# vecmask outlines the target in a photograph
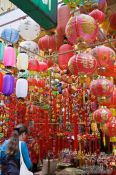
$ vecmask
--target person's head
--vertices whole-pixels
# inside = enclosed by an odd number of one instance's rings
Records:
[[[12,135],[8,144],[7,150],[7,154],[11,155],[15,155],[18,151],[19,147],[19,139],[21,141],[25,141],[26,140],[26,136],[28,132],[28,131],[27,127],[23,124],[18,124],[15,128],[14,126],[14,130],[12,134]]]

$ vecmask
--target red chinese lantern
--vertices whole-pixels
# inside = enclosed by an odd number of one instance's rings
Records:
[[[40,38],[38,43],[40,50],[42,50],[46,52],[52,52],[57,50],[63,43],[63,37],[58,35],[46,35]]]
[[[39,60],[39,65],[38,70],[39,72],[43,72],[47,70],[48,69],[48,65],[44,62],[40,62]]]
[[[37,86],[40,87],[45,87],[46,83],[45,79],[41,79],[37,81]]]
[[[116,119],[115,116],[112,120],[107,122],[104,128],[104,130],[105,134],[111,137],[116,137]]]
[[[100,24],[104,21],[105,17],[105,14],[101,11],[97,9],[94,10],[88,14],[92,17]]]
[[[29,63],[28,68],[30,71],[38,71],[39,67],[39,63],[37,59],[29,59]]]
[[[34,78],[29,78],[28,81],[29,86],[37,86],[37,80]]]
[[[95,111],[94,111],[93,115],[94,119],[97,123],[104,123],[109,121],[109,119],[110,121],[113,116],[112,113],[109,109],[105,107],[102,107],[100,108]]]
[[[65,28],[68,21],[70,17],[70,11],[67,5],[62,5],[64,6],[60,6],[58,7],[57,20],[57,26],[56,30],[59,35],[65,35]]]
[[[1,71],[0,73],[0,93],[2,90],[3,79],[3,75]]]
[[[104,68],[111,67],[109,68],[113,67],[116,61],[116,55],[114,51],[110,48],[105,46],[97,46],[99,47],[95,47],[92,51],[92,55],[98,60],[99,66],[101,66],[106,67]]]
[[[116,30],[116,12],[112,14],[109,19],[110,25],[111,28],[115,30]]]
[[[87,53],[81,53],[77,55],[75,55],[72,57],[70,59],[68,63],[69,69],[72,74],[77,75],[78,73],[81,74],[89,74],[89,75],[91,74],[96,70],[97,66],[97,62],[95,58],[91,55]]]
[[[98,9],[104,12],[107,6],[107,1],[105,0],[99,0],[98,3]]]
[[[45,62],[48,66],[48,68],[52,67],[53,65],[54,64],[52,59],[50,58],[48,59],[44,59],[43,62]]]
[[[106,68],[99,68],[98,70],[98,74],[102,76],[111,77],[112,77],[116,78],[116,66],[114,65],[113,67],[109,68],[110,67]]]
[[[64,44],[59,48],[58,54],[60,55],[58,56],[58,64],[59,64],[60,69],[64,70],[64,69],[68,69],[68,61],[69,61],[69,59],[74,55],[73,51],[72,52],[65,53],[66,52],[71,50],[73,50],[73,47],[71,45],[68,44]],[[65,54],[62,54],[62,53],[65,53]]]
[[[98,97],[104,97],[111,96],[111,95],[113,91],[113,87],[114,89],[113,83],[109,80],[105,79],[107,78],[101,77],[96,80],[93,80],[90,85],[90,89],[93,95],[97,96]]]

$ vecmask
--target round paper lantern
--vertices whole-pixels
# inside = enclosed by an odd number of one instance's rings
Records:
[[[65,33],[68,40],[71,44],[73,44],[77,43],[77,42],[79,38],[79,32],[77,26],[77,16],[73,16],[75,17],[71,17],[68,22],[65,29]]]
[[[105,78],[101,77],[97,79],[92,81],[90,85],[90,89],[93,95],[94,95],[98,97],[104,97],[111,96],[111,95],[113,91],[113,87],[114,89],[113,83],[109,80],[108,80]]]
[[[109,67],[113,67],[116,61],[116,55],[114,51],[110,48],[106,46],[97,46],[99,47],[95,47],[92,51],[92,54],[98,61],[99,66],[102,66],[106,68]]]
[[[2,90],[3,79],[3,75],[1,71],[0,73],[0,93]]]
[[[105,134],[109,136],[110,137],[116,137],[116,118],[115,117],[110,121],[108,121],[104,127]]]
[[[16,52],[14,48],[12,47],[14,46],[9,45],[9,46],[5,48],[3,62],[5,67],[9,66],[14,67],[15,67],[16,63]]]
[[[110,25],[110,27],[114,30],[116,30],[116,12],[112,14],[109,19]]]
[[[63,45],[59,48],[58,53],[59,54],[58,57],[58,62],[60,69],[65,70],[63,69],[68,69],[68,62],[70,58],[74,55],[74,52],[73,51],[71,52],[66,53],[64,52],[68,52],[67,51],[73,50],[73,48],[72,46],[68,44],[65,44]],[[61,53],[65,53],[64,55]]]
[[[38,70],[39,72],[43,72],[47,70],[48,69],[48,65],[44,62],[40,62],[39,60],[39,65]]]
[[[7,28],[3,30],[1,34],[1,37],[5,39],[10,42],[14,43],[18,43],[17,42],[19,39],[19,34],[17,30],[13,28]]]
[[[65,28],[68,21],[70,17],[70,11],[67,5],[60,5],[62,6],[58,6],[57,19],[57,26],[56,30],[59,35],[65,35]]]
[[[34,21],[28,18],[27,18],[23,20],[22,20],[19,26],[19,33],[24,40],[33,40],[37,38],[39,36],[40,32],[40,26]]]
[[[39,63],[37,59],[30,59],[29,62],[28,69],[31,71],[38,71],[39,67]]]
[[[43,62],[45,62],[48,66],[48,68],[52,67],[54,63],[53,64],[53,60],[49,58],[50,59],[44,59]]]
[[[44,35],[46,36],[41,37],[38,42],[39,48],[44,51],[47,52],[52,52],[57,50],[63,43],[63,37],[58,35]]]
[[[98,26],[94,18],[88,15],[82,14],[80,14],[77,18],[77,26],[75,30],[78,30],[79,36],[84,40],[87,42],[90,42],[95,41],[96,37],[98,33]]]
[[[37,81],[37,86],[40,87],[44,88],[46,84],[46,80],[45,79],[41,79]]]
[[[94,10],[88,14],[92,17],[100,24],[104,21],[105,17],[105,14],[101,11],[97,9]]]
[[[16,94],[17,98],[25,98],[27,96],[28,90],[28,81],[26,79],[22,78],[21,78],[17,80],[16,85]]]
[[[94,119],[97,123],[105,123],[112,119],[113,116],[111,111],[107,108],[106,107],[102,107],[98,109],[99,110],[94,111],[93,115]]]
[[[75,55],[72,57],[70,59],[68,63],[69,69],[71,73],[75,75],[80,74],[89,74],[87,75],[91,74],[96,70],[97,66],[97,62],[95,58],[91,55],[87,53],[81,53],[77,55]]]
[[[27,70],[28,68],[28,55],[27,54],[22,52],[23,53],[19,53],[17,57],[17,66],[18,70]]]
[[[38,84],[36,79],[34,78],[29,78],[28,81],[29,86],[37,86],[37,84]]]
[[[4,43],[3,45],[2,41],[0,41],[0,61],[4,60],[3,59],[4,53]]]
[[[107,6],[107,1],[105,0],[98,0],[98,9],[104,12]]]
[[[14,76],[9,73],[8,73],[4,75],[3,78],[2,91],[3,94],[7,96],[12,95],[10,94],[14,93]]]
[[[40,53],[39,52],[39,48],[37,43],[33,41],[24,41],[19,44],[19,49],[18,47],[19,52],[26,52],[27,53],[29,58],[35,58],[38,56],[36,54]],[[27,51],[28,50],[30,51]]]

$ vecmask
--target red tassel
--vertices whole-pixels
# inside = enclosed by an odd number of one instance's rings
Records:
[[[78,127],[77,120],[77,116],[74,116],[74,150],[77,150],[78,148],[78,142],[77,138],[78,134]]]

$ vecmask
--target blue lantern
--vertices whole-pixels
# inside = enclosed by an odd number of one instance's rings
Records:
[[[6,28],[8,29],[4,29],[1,34],[1,36],[2,38],[7,40],[8,41],[13,43],[17,43],[17,42],[19,39],[19,34],[17,30],[12,28]]]
[[[3,45],[2,41],[0,41],[0,61],[4,60],[3,59],[4,53],[4,43]]]
[[[4,95],[9,96],[13,93],[14,93],[14,76],[12,74],[8,73],[4,75],[3,78],[2,92]]]

